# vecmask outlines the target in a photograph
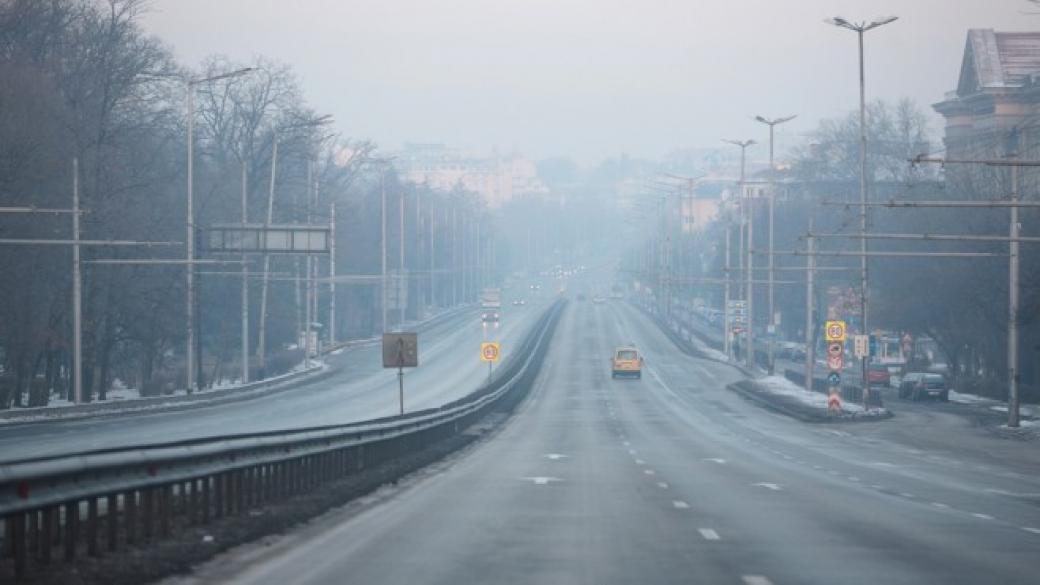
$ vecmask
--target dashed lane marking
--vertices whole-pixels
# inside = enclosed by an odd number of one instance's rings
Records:
[[[644,469],[644,474],[649,475],[655,475],[655,471],[650,469],[646,469],[645,471]]]
[[[1035,534],[1040,534],[1040,528],[1028,527],[1022,527],[1022,530]]]
[[[698,530],[702,537],[707,540],[716,541],[720,540],[720,537],[716,531],[712,529],[708,528],[699,528]]]
[[[914,498],[916,497],[914,494],[906,492],[904,492],[900,493],[901,496],[907,498]]]
[[[931,502],[931,505],[938,508],[945,509],[949,509],[950,507],[949,505],[944,503],[938,502]]]
[[[987,520],[994,520],[994,517],[990,515],[982,513],[972,513],[972,516],[976,518]]]
[[[669,485],[668,483],[664,482],[658,482],[657,485],[659,488],[664,489],[668,489]]]
[[[677,500],[673,501],[673,506],[677,509],[688,509],[689,505],[685,502],[681,500]]]
[[[713,462],[719,464],[725,464],[726,460],[722,458],[705,458],[704,461],[708,461]]]
[[[761,575],[742,575],[742,581],[747,585],[773,585],[772,581],[766,577]]]
[[[780,485],[773,483],[759,482],[761,483],[757,483],[751,484],[756,487],[762,487],[774,491],[781,491],[782,489]]]
[[[635,459],[635,463],[638,465],[644,465],[645,463],[645,461],[641,459]]]
[[[553,482],[559,482],[563,479],[553,477],[541,476],[537,476],[535,477],[525,477],[520,479],[528,481],[532,481],[536,485],[546,485]]]

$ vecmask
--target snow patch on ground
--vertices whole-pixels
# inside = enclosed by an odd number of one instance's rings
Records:
[[[691,335],[689,338],[692,345],[700,352],[712,359],[723,361],[728,361],[727,356],[722,352],[713,348],[708,346],[699,339],[695,335]]]
[[[808,406],[827,410],[827,395],[817,392],[810,392],[784,377],[773,375],[754,380],[760,387],[772,394],[790,397]],[[841,406],[845,412],[863,412],[863,407],[858,404],[854,404],[843,401]]]
[[[966,393],[961,393],[951,390],[949,392],[949,401],[965,404],[973,404],[993,402],[993,400],[978,395]]]

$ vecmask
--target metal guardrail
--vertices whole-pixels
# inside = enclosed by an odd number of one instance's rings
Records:
[[[170,534],[175,523],[201,524],[309,490],[322,484],[419,450],[432,443],[459,433],[494,409],[510,409],[522,398],[537,372],[565,302],[558,301],[544,313],[513,356],[488,383],[462,398],[442,406],[404,415],[346,424],[213,437],[184,441],[99,450],[0,463],[0,513],[4,526],[3,554],[12,561],[14,576],[24,576],[30,561],[43,565],[53,562],[56,551],[73,561],[84,546],[88,555],[100,555],[102,539],[108,549],[150,542]]]

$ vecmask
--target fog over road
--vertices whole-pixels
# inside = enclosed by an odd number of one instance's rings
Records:
[[[724,388],[740,374],[726,365],[683,355],[643,314],[620,300],[601,304],[573,301],[566,310],[532,394],[507,423],[487,440],[352,505],[330,513],[290,534],[226,553],[175,583],[618,583],[823,583],[1035,583],[1040,536],[1040,464],[1032,444],[998,439],[958,415],[916,407],[886,422],[812,426],[763,410]],[[611,380],[608,359],[614,345],[636,343],[646,355],[646,370],[641,380]]]

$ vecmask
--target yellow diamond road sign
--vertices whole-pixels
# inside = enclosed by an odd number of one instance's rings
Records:
[[[826,321],[825,326],[825,335],[826,341],[833,341],[844,342],[846,338],[846,323],[843,321]]]
[[[481,345],[481,360],[485,362],[495,362],[499,361],[500,353],[500,344],[497,342],[483,342]]]

